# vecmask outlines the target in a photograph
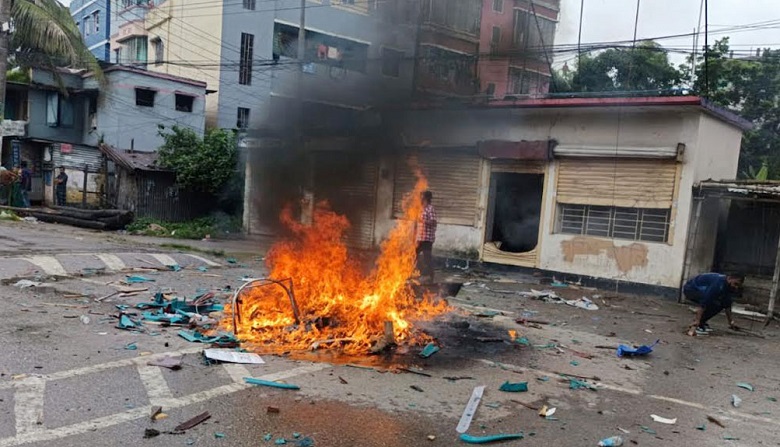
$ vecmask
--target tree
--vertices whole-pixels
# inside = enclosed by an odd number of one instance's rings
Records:
[[[15,64],[25,68],[39,66],[50,68],[65,66],[75,68],[85,68],[95,73],[97,79],[103,82],[104,78],[98,63],[84,43],[80,33],[67,8],[55,0],[0,0],[0,24],[11,22],[11,33],[0,33],[0,107],[4,107],[6,78],[9,65],[9,58],[13,58]]]
[[[159,165],[176,173],[177,184],[185,188],[212,194],[219,193],[227,184],[234,175],[237,162],[236,136],[233,131],[218,129],[210,130],[203,139],[189,128],[184,128],[174,125],[168,130],[161,126],[159,132],[165,142],[159,149]]]
[[[695,91],[718,105],[731,110],[753,123],[754,128],[744,133],[740,156],[740,177],[759,178],[766,176],[771,179],[780,179],[780,50],[765,49],[757,56],[742,58],[733,58],[729,46],[729,38],[723,38],[710,47],[705,49],[706,60],[703,54],[698,58],[695,72],[696,80],[694,86]]]
[[[682,74],[669,61],[667,52],[659,45],[652,41],[638,42],[635,48],[615,48],[583,54],[576,69],[573,73],[570,84],[564,83],[573,92],[618,92],[641,91],[658,91],[670,89],[678,85]]]

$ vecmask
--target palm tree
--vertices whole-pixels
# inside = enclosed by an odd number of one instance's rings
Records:
[[[6,85],[6,75],[9,64],[9,58],[13,58],[15,64],[24,67],[40,67],[51,68],[60,67],[85,68],[95,72],[98,79],[104,80],[99,64],[86,46],[76,25],[68,9],[56,0],[0,0],[0,27],[10,18],[10,33],[5,33],[0,30],[0,108],[4,108]]]

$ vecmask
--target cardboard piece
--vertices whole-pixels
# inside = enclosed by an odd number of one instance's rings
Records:
[[[264,360],[259,355],[252,353],[239,352],[231,349],[215,349],[212,348],[204,350],[204,355],[209,359],[224,362],[246,364],[265,364]]]

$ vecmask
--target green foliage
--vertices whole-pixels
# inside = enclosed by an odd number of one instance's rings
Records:
[[[707,56],[708,73],[705,73],[704,54],[697,59],[695,89],[698,94],[706,96],[714,103],[733,111],[754,124],[754,128],[744,133],[740,158],[740,171],[742,176],[757,179],[764,175],[762,171],[766,171],[768,179],[780,179],[780,50],[765,49],[760,56],[749,58],[732,58],[727,37],[705,49]],[[754,171],[759,166],[759,172]]]
[[[166,222],[150,218],[140,218],[136,219],[126,227],[127,231],[133,234],[149,236],[164,237],[170,237],[178,239],[204,239],[207,235],[214,237],[223,234],[239,232],[242,224],[238,218],[221,218],[212,216],[192,220],[185,222]]]
[[[164,144],[159,149],[159,165],[164,168],[170,169],[176,173],[177,182],[181,187],[197,191],[215,194],[220,192],[235,174],[237,159],[236,139],[234,132],[228,130],[216,129],[209,131],[202,140],[192,129],[174,126],[169,130],[161,126],[160,133],[164,140]]]
[[[11,82],[25,84],[29,84],[31,80],[30,79],[28,70],[10,70],[6,72],[6,81]]]
[[[652,41],[638,42],[635,48],[614,48],[582,55],[576,70],[568,75],[559,73],[556,79],[557,92],[608,92],[664,90],[672,88],[679,84],[681,77],[681,72],[670,63],[667,52],[659,45]]]

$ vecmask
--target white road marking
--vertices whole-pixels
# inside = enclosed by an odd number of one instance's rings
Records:
[[[166,401],[173,398],[173,395],[161,371],[160,367],[144,365],[138,365],[138,371],[142,382],[146,390],[151,405],[155,405],[166,406],[162,404]]]
[[[43,430],[43,415],[44,405],[45,381],[40,379],[26,381],[24,384],[19,383],[14,397],[16,421],[16,432],[17,436],[24,434],[38,432]]]
[[[56,258],[52,256],[46,256],[40,255],[38,256],[31,256],[26,258],[22,258],[32,263],[42,269],[47,275],[58,276],[68,276],[68,273]]]
[[[251,377],[251,373],[249,371],[245,366],[241,364],[229,363],[224,363],[223,366],[226,371],[234,382],[239,383],[244,383],[243,380],[244,377]]]
[[[117,255],[113,254],[104,253],[100,253],[95,255],[106,265],[109,270],[116,271],[120,271],[126,268],[126,264]]]
[[[0,447],[11,447],[36,442],[41,442],[54,440],[69,436],[76,435],[128,422],[148,416],[154,403],[143,407],[139,407],[120,413],[70,425],[49,430],[21,433],[11,437],[0,439]],[[196,393],[179,398],[165,399],[165,408],[169,409],[183,407],[198,403],[246,389],[253,386],[243,383],[231,383],[231,384]],[[263,380],[279,380],[289,378],[330,368],[330,364],[314,364],[259,377]]]
[[[221,265],[217,263],[203,257],[197,255],[191,254],[187,254],[187,256],[191,257],[205,264],[214,267],[219,266]]]
[[[173,266],[178,265],[178,262],[175,260],[170,256],[166,254],[152,254],[150,255],[162,264],[166,266]]]

